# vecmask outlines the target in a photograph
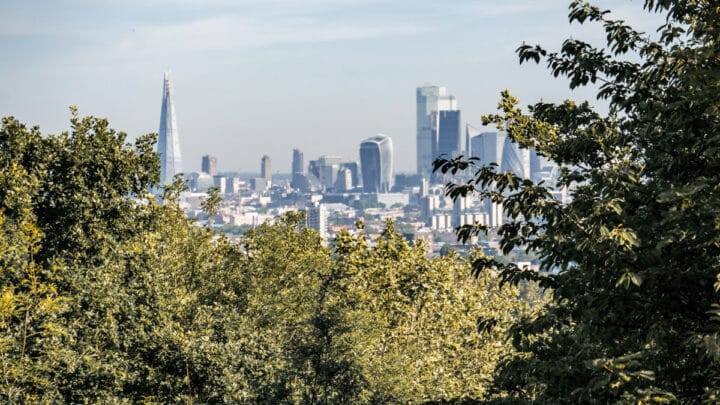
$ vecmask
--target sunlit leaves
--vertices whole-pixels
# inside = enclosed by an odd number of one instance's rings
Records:
[[[498,114],[486,116],[482,121],[506,130],[511,139],[562,165],[558,186],[570,189],[573,200],[564,206],[541,188],[490,168],[478,168],[473,178],[463,184],[446,186],[447,194],[456,198],[469,192],[502,205],[507,221],[497,232],[503,254],[520,248],[537,253],[546,274],[531,274],[512,265],[503,265],[488,257],[475,260],[474,275],[497,270],[504,285],[532,278],[553,289],[554,303],[548,306],[546,314],[520,323],[512,330],[514,345],[526,354],[508,361],[500,368],[495,381],[500,392],[525,400],[552,403],[653,403],[717,401],[719,394],[717,366],[718,353],[717,292],[715,285],[720,269],[720,218],[718,147],[720,90],[717,38],[720,31],[720,9],[702,1],[646,0],[645,10],[663,13],[667,19],[654,35],[638,32],[608,11],[579,0],[570,3],[569,21],[600,26],[605,32],[606,45],[601,47],[576,39],[565,40],[556,52],[525,44],[518,49],[519,61],[545,62],[553,76],[566,78],[571,88],[598,84],[597,98],[609,101],[609,116],[601,116],[587,102],[537,103],[523,112],[517,99],[503,91]],[[465,242],[482,228],[462,227],[457,236]],[[436,168],[448,172],[459,162],[445,161]]]

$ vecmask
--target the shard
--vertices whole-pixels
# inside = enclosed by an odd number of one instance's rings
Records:
[[[160,187],[172,182],[174,176],[182,172],[182,165],[179,138],[172,96],[170,76],[169,72],[165,72],[164,78],[162,104],[160,124],[158,140],[158,152],[160,156],[161,169],[160,172]]]

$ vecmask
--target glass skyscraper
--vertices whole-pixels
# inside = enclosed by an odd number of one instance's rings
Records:
[[[292,174],[304,174],[304,156],[302,152],[298,149],[293,149],[292,168]]]
[[[293,149],[292,170],[291,187],[295,189],[302,189],[304,184],[304,156],[302,152],[298,149]]]
[[[502,160],[506,137],[505,133],[489,132],[485,132],[470,138],[470,144],[469,151],[470,155],[479,158],[480,160],[474,163],[479,166],[488,165],[491,163],[496,163],[500,165]]]
[[[461,114],[459,110],[446,110],[437,112],[437,138],[434,153],[433,160],[439,156],[443,156],[447,158],[452,158],[461,152]]]
[[[217,176],[217,158],[213,156],[209,155],[203,155],[201,163],[201,171],[209,174],[212,176]]]
[[[448,110],[457,110],[457,102],[454,96],[448,95],[445,87],[435,86],[426,86],[416,88],[416,125],[417,133],[416,137],[417,157],[417,173],[423,176],[428,176],[432,170],[432,163],[436,156],[434,156],[436,140],[436,125],[433,125],[433,116],[436,112]]]
[[[527,149],[519,147],[518,143],[514,142],[508,137],[506,137],[504,143],[500,165],[500,172],[511,172],[520,177],[529,179],[531,178],[530,167],[530,151]]]
[[[175,175],[182,172],[182,164],[178,131],[176,122],[174,104],[173,105],[170,77],[169,72],[165,72],[164,79],[160,126],[158,136],[157,150],[160,156],[160,187],[172,182]]]
[[[271,181],[271,160],[269,156],[265,155],[261,157],[261,177],[264,178],[269,184]]]
[[[510,139],[505,132],[486,132],[470,138],[470,154],[481,159],[475,164],[479,166],[495,163],[499,165],[496,170],[503,172],[509,171],[520,177],[531,179],[533,174],[533,168],[539,168],[539,162],[532,162],[537,160],[536,154],[532,151],[524,148],[520,148],[518,144]]]
[[[382,193],[389,192],[393,185],[393,147],[391,138],[383,134],[367,139],[360,144],[360,152],[361,168],[363,183],[363,190],[367,193]]]

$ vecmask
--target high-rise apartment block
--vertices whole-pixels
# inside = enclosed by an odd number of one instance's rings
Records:
[[[164,75],[163,92],[160,123],[158,138],[157,150],[160,156],[160,187],[172,182],[175,175],[182,172],[182,164],[179,137],[176,121],[175,112],[172,95],[170,75],[168,71]]]
[[[360,148],[361,167],[363,183],[363,190],[367,193],[386,193],[390,191],[393,185],[393,145],[390,137],[383,135],[380,135],[367,139],[361,143]]]
[[[445,87],[435,86],[427,86],[423,87],[418,87],[416,91],[416,126],[417,130],[416,139],[417,152],[416,156],[417,160],[417,173],[426,177],[432,172],[432,163],[435,158],[434,153],[436,151],[438,122],[439,120],[436,114],[441,111],[457,110],[457,102],[454,96],[448,95]]]
[[[201,171],[209,174],[212,176],[217,176],[217,157],[206,155],[202,157],[201,167]]]
[[[305,218],[307,227],[318,231],[322,239],[327,239],[328,235],[328,213],[325,204],[315,203],[313,205],[306,208],[306,216]]]

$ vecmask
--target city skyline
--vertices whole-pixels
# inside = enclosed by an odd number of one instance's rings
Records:
[[[600,40],[604,34],[598,29],[581,33],[565,19],[568,0],[454,1],[448,3],[360,0],[290,2],[286,0],[229,2],[221,0],[202,2],[157,0],[119,4],[73,0],[59,4],[50,1],[24,2],[12,0],[3,4],[0,16],[0,49],[6,57],[0,68],[0,114],[13,116],[50,134],[69,130],[69,105],[78,105],[80,114],[107,117],[113,127],[128,133],[130,139],[157,130],[157,77],[165,70],[172,69],[185,172],[199,171],[201,156],[209,154],[218,157],[218,171],[257,171],[257,158],[266,154],[272,158],[274,171],[290,172],[293,147],[304,151],[307,156],[338,155],[346,159],[356,159],[358,142],[376,133],[391,135],[397,150],[408,151],[395,157],[396,172],[414,172],[416,167],[414,88],[427,84],[447,87],[458,98],[465,122],[478,126],[481,115],[495,112],[500,90],[508,88],[526,104],[541,99],[554,102],[570,95],[565,82],[547,79],[544,67],[519,67],[514,50],[524,41],[558,49],[561,39],[570,36]],[[640,4],[617,0],[604,0],[597,3],[640,28],[656,25],[640,13]],[[576,98],[589,98],[589,91],[581,91]]]

